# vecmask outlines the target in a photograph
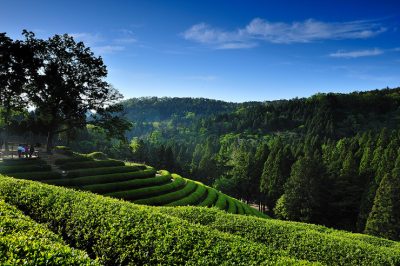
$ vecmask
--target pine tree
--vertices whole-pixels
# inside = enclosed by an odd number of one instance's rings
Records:
[[[293,165],[290,176],[285,186],[284,200],[279,201],[280,205],[275,210],[281,210],[278,215],[285,216],[289,219],[306,222],[316,222],[320,219],[321,205],[321,187],[322,177],[324,173],[320,157],[314,158],[308,156],[300,157]],[[282,209],[281,203],[285,206]]]
[[[374,204],[371,212],[368,218],[366,226],[365,233],[395,240],[400,240],[400,156],[398,156],[396,163],[395,169],[390,173],[385,174],[385,175],[381,181],[374,200]]]

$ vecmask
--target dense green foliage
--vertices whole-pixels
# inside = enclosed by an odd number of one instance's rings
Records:
[[[396,240],[400,240],[400,154],[397,159],[395,167],[391,173],[386,174],[381,181],[375,197],[373,207],[366,224],[366,232],[376,235]]]
[[[189,205],[214,206],[217,202],[218,195],[225,199],[226,203],[222,209],[232,213],[252,215],[263,217],[268,217],[255,210],[252,212],[250,207],[243,203],[214,190],[209,198],[207,192],[210,188],[199,182],[194,182],[188,179],[185,179],[175,174],[171,174],[165,170],[157,171],[152,167],[136,163],[125,163],[121,161],[109,159],[105,160],[97,160],[93,159],[87,160],[92,154],[79,154],[65,147],[63,150],[68,150],[69,158],[62,158],[58,155],[55,164],[62,169],[64,165],[69,168],[76,167],[82,169],[63,171],[31,172],[31,175],[27,172],[18,173],[12,172],[8,174],[16,178],[40,181],[49,184],[68,187],[80,190],[84,190],[116,198],[138,202],[149,205]],[[34,163],[26,165],[26,160],[13,159],[12,167],[18,169],[18,162],[20,162],[22,167],[35,167]],[[46,165],[44,161],[38,160],[39,166],[51,167]],[[115,165],[125,165],[123,166],[113,166]],[[94,154],[100,154],[96,152]]]
[[[86,251],[92,257],[98,259],[100,263],[108,265],[147,264],[158,264],[173,265],[177,264],[204,265],[235,264],[258,265],[273,265],[282,264],[289,265],[310,264],[305,261],[301,261],[287,257],[285,252],[236,236],[226,234],[210,228],[192,224],[177,218],[157,212],[148,208],[121,201],[92,194],[54,187],[30,181],[23,181],[5,177],[0,177],[0,197],[10,204],[14,205],[38,222],[45,223],[58,234],[62,235],[65,241],[76,247]]]
[[[132,137],[129,151],[104,142],[102,151],[141,162],[146,162],[159,168],[174,171],[202,182],[236,198],[258,204],[261,209],[281,218],[311,222],[353,231],[364,232],[367,221],[373,207],[377,191],[385,174],[392,174],[400,145],[399,136],[400,88],[343,94],[336,93],[318,94],[308,98],[266,102],[255,102],[236,104],[215,101],[211,103],[201,99],[151,98],[128,100],[126,104],[126,117],[135,123],[135,127],[128,136]],[[88,130],[74,141],[75,146],[84,141],[88,144],[96,135]],[[220,197],[218,206],[233,210],[234,206]],[[388,219],[394,227],[396,219]],[[370,233],[377,234],[376,230],[369,230]],[[311,170],[301,164],[307,164]]]
[[[30,165],[24,165],[18,166],[20,165],[6,166],[0,166],[0,173],[6,174],[16,172],[28,172],[43,171],[47,171],[51,170],[51,167],[48,165],[42,164],[34,165],[28,164]]]
[[[64,170],[70,170],[86,168],[108,167],[113,166],[117,167],[118,166],[125,166],[124,162],[116,160],[100,160],[96,161],[71,162],[60,164],[60,168]]]
[[[154,176],[156,170],[152,169],[147,169],[147,170],[131,172],[122,174],[110,174],[89,176],[85,176],[74,178],[64,178],[60,179],[44,180],[43,182],[50,184],[61,186],[80,186],[96,184],[112,183],[112,182],[129,180],[133,178],[144,178]]]
[[[0,176],[0,198],[24,212],[37,222],[43,223],[56,233],[63,237],[67,243],[88,253],[90,257],[95,258],[102,264],[109,265],[144,264],[185,264],[208,265],[228,264],[265,265],[306,265],[313,261],[325,265],[398,265],[400,261],[400,244],[396,242],[375,237],[330,229],[322,226],[229,214],[213,208],[183,207],[146,207],[88,193],[55,187],[30,181],[26,181]]]
[[[227,214],[213,209],[207,209],[188,207],[180,207],[168,208],[162,207],[157,209],[158,211],[187,220],[191,223],[205,225],[216,230],[237,235],[247,239],[261,243],[267,246],[272,246],[277,249],[287,251],[290,256],[311,261],[317,261],[329,265],[398,265],[400,262],[400,244],[396,242],[368,236],[333,230],[320,226],[269,219],[261,219],[254,217],[250,217]]]
[[[91,261],[85,252],[74,249],[65,244],[63,240],[44,226],[37,223],[25,215],[18,209],[0,200],[0,264],[3,265],[99,265],[95,261]]]
[[[167,171],[161,171],[161,174],[158,176],[146,178],[135,179],[131,179],[126,181],[114,182],[112,183],[98,184],[82,186],[81,189],[85,190],[100,194],[104,194],[109,193],[121,191],[134,189],[144,187],[152,186],[156,185],[160,186],[169,183],[171,180],[171,174]],[[131,175],[128,172],[127,175]]]

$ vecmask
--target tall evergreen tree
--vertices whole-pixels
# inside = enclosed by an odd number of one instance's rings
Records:
[[[366,233],[395,240],[400,240],[400,156],[396,160],[396,165],[392,173],[386,173],[381,182],[378,189],[374,200],[374,204],[371,212],[368,218],[365,230]]]
[[[322,197],[321,192],[322,178],[324,174],[323,166],[321,163],[321,159],[312,157],[306,156],[304,157],[300,157],[293,165],[290,176],[285,186],[285,191],[283,205],[284,212],[288,219],[293,220],[307,222],[318,222],[321,217],[321,202]]]

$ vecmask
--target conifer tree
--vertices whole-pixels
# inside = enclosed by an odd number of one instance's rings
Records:
[[[400,240],[400,156],[398,156],[394,170],[390,173],[385,174],[385,175],[381,181],[374,200],[374,204],[371,212],[368,218],[366,226],[365,233],[387,238],[394,240]]]

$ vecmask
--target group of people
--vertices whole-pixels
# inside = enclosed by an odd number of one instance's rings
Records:
[[[19,159],[25,156],[25,158],[31,158],[35,151],[34,145],[31,145],[29,146],[25,144],[19,144],[17,150]]]

